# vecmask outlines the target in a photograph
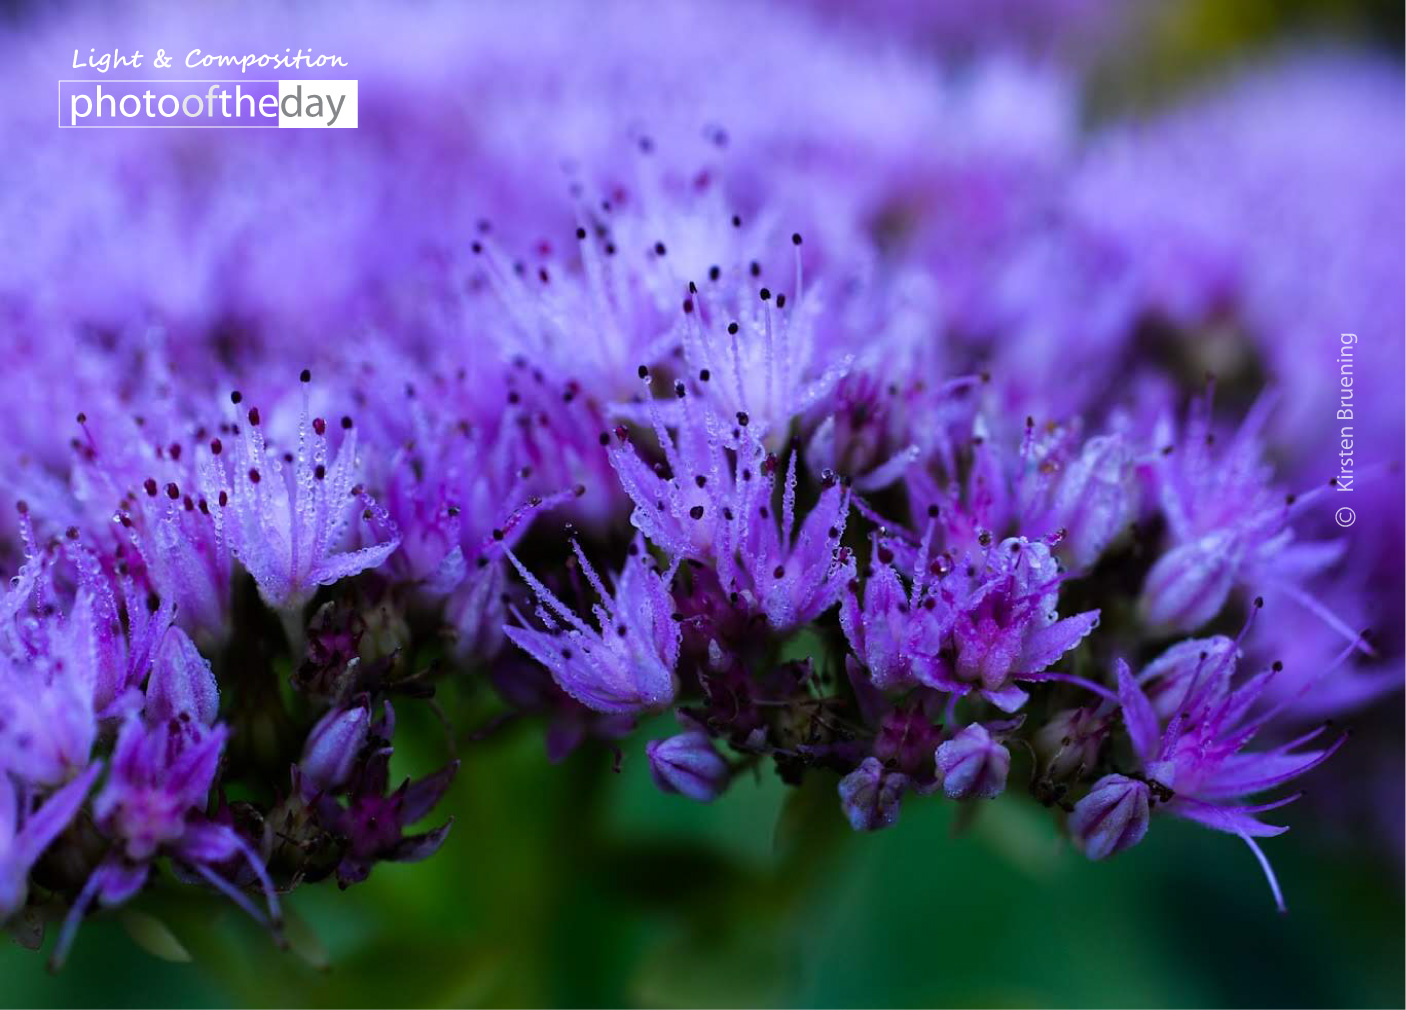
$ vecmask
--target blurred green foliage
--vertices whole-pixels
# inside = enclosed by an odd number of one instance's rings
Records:
[[[629,742],[619,774],[607,749],[583,749],[557,768],[546,763],[537,727],[524,724],[464,752],[465,766],[446,805],[457,821],[446,847],[425,865],[377,867],[369,883],[341,894],[330,884],[304,888],[291,897],[293,951],[281,951],[239,912],[214,898],[160,890],[135,907],[172,934],[156,941],[190,963],[160,960],[134,943],[120,915],[103,914],[85,924],[69,964],[56,978],[45,973],[42,957],[10,945],[0,951],[0,1004],[150,1006],[761,1005],[1400,1006],[1403,971],[1401,880],[1377,852],[1324,848],[1310,827],[1267,843],[1288,893],[1291,913],[1279,916],[1251,854],[1235,839],[1159,818],[1145,844],[1104,864],[1091,864],[1061,841],[1051,814],[1016,793],[982,806],[962,837],[953,837],[954,803],[910,801],[894,830],[855,837],[840,817],[832,780],[789,792],[769,772],[742,782],[711,808],[656,792],[649,778],[642,742],[672,730],[663,719]],[[436,738],[424,712],[406,721],[420,741]],[[430,765],[435,754],[409,754],[407,765]]]
[[[127,913],[99,915],[84,925],[67,968],[51,977],[40,954],[0,945],[0,1006],[286,1006],[629,1005],[1300,1006],[1403,1006],[1403,866],[1377,839],[1328,841],[1306,806],[1289,811],[1298,829],[1265,845],[1287,891],[1291,914],[1278,916],[1255,860],[1238,840],[1160,818],[1143,844],[1105,864],[1091,864],[1061,840],[1052,815],[1018,793],[984,804],[954,838],[965,807],[910,800],[897,827],[875,836],[853,836],[840,817],[832,779],[791,792],[765,771],[708,808],[654,790],[643,754],[644,740],[672,731],[663,721],[628,740],[618,776],[607,748],[589,747],[555,768],[547,764],[537,724],[519,724],[463,751],[464,767],[440,814],[457,818],[446,847],[427,864],[377,867],[368,883],[341,894],[331,883],[303,888],[288,900],[290,950],[283,951],[228,904],[184,890],[157,889]],[[1373,0],[1191,0],[1158,5],[1139,37],[1109,51],[1092,88],[1095,115],[1140,109],[1269,43],[1308,37],[1401,48],[1401,5]],[[403,773],[427,771],[443,760],[442,734],[428,712],[409,710],[402,738],[419,744],[396,756]]]

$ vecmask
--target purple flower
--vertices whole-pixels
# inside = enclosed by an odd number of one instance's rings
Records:
[[[118,734],[107,779],[92,802],[93,819],[98,829],[118,843],[91,874],[68,914],[52,958],[61,964],[89,905],[95,900],[108,907],[127,901],[144,885],[152,859],[167,853],[180,865],[224,894],[259,921],[277,930],[280,920],[278,903],[264,865],[249,845],[233,828],[207,820],[202,812],[213,786],[227,734],[226,727],[210,724],[216,713],[218,694],[211,669],[180,629],[172,629],[148,684],[145,714],[129,713]],[[231,880],[215,868],[241,859],[264,892],[268,915],[257,909]]]
[[[779,515],[773,505],[780,463],[749,430],[750,416],[742,410],[730,421],[715,416],[706,403],[695,407],[683,381],[676,384],[677,399],[686,405],[677,439],[659,422],[655,429],[671,472],[662,474],[636,451],[624,427],[617,429],[618,444],[613,445],[609,456],[624,488],[635,504],[631,522],[654,544],[678,560],[692,558],[712,563],[722,590],[766,617],[774,629],[788,629],[811,621],[834,605],[853,576],[855,564],[848,549],[840,545],[850,507],[850,490],[833,474],[823,474],[820,498],[797,528],[796,501],[797,488],[796,453],[791,455],[782,486]]]
[[[186,465],[170,459],[168,447],[165,482],[149,475],[141,481],[142,493],[126,498],[127,506],[114,517],[122,527],[152,589],[164,600],[174,605],[181,621],[192,633],[223,639],[228,631],[232,557],[211,514],[211,504],[200,491],[192,454],[180,453]]]
[[[1056,608],[1060,577],[1058,565],[1045,544],[1012,537],[987,549],[984,568],[961,603],[952,634],[957,652],[953,673],[957,681],[976,684],[988,699],[1007,712],[1022,706],[1027,694],[1011,682],[1016,679],[1040,680],[1040,674],[1079,642],[1098,624],[1099,612],[1094,609],[1060,620]]]
[[[163,845],[180,841],[185,832],[189,813],[204,804],[213,783],[227,733],[222,727],[207,728],[197,723],[163,719],[149,727],[138,717],[130,717],[120,730],[112,759],[110,776],[92,803],[96,821],[104,832],[122,840],[127,858],[139,862],[152,858]]]
[[[163,845],[178,842],[185,833],[188,817],[204,805],[212,786],[227,733],[225,727],[214,725],[219,693],[210,667],[181,630],[172,628],[148,683],[144,715],[128,715],[119,732],[108,777],[93,803],[94,818],[104,832],[123,841],[126,857],[138,863],[152,858]]]
[[[1004,791],[1010,763],[1010,755],[1005,746],[993,739],[987,728],[975,722],[959,732],[954,738],[943,743],[936,750],[935,761],[944,791],[951,799],[994,798]]]
[[[891,826],[898,820],[902,796],[908,784],[907,776],[901,773],[888,771],[877,758],[869,757],[838,783],[842,809],[852,828],[857,831],[874,831]]]
[[[761,438],[780,435],[791,418],[805,413],[833,389],[852,365],[852,356],[839,354],[820,356],[816,331],[822,308],[818,298],[803,287],[801,235],[793,235],[794,269],[781,281],[789,290],[776,289],[754,278],[743,262],[730,263],[722,281],[702,285],[687,300],[683,317],[682,345],[689,376],[709,376],[705,390],[709,407],[723,418],[746,417],[753,434]],[[725,222],[727,214],[719,212],[715,220]]]
[[[39,663],[20,663],[0,653],[0,772],[9,771],[36,785],[59,785],[88,767],[97,733],[97,721],[93,706],[91,672],[81,667],[68,673]]]
[[[1293,802],[1299,794],[1267,802],[1250,802],[1250,797],[1287,783],[1326,761],[1347,739],[1344,735],[1324,748],[1301,750],[1328,729],[1325,724],[1266,751],[1250,752],[1243,750],[1271,722],[1285,703],[1253,715],[1252,710],[1280,669],[1279,663],[1237,686],[1231,686],[1236,649],[1223,649],[1217,661],[1201,660],[1183,688],[1181,700],[1164,728],[1156,709],[1125,663],[1118,663],[1119,697],[1128,734],[1149,778],[1166,791],[1167,812],[1242,838],[1260,862],[1281,911],[1285,907],[1279,885],[1255,838],[1281,834],[1288,829],[1263,823],[1257,815]],[[1345,660],[1356,646],[1350,645],[1338,660]],[[1176,667],[1164,665],[1160,674],[1165,677]],[[1202,682],[1217,682],[1219,687],[1202,687]]]
[[[573,543],[574,554],[600,602],[594,609],[599,630],[592,629],[511,554],[509,558],[539,599],[536,615],[547,631],[535,630],[519,615],[520,626],[510,626],[504,631],[513,642],[549,670],[560,687],[579,702],[601,713],[628,713],[663,707],[671,702],[675,693],[674,670],[678,660],[681,634],[668,588],[674,572],[658,573],[641,550],[631,553],[611,594],[578,545]]]
[[[28,888],[27,876],[31,868],[52,842],[69,824],[80,809],[101,769],[101,763],[93,763],[86,770],[39,802],[30,790],[17,787],[11,774],[0,764],[0,923],[24,905]]]
[[[914,564],[911,591],[906,591],[897,571],[890,562],[895,557],[891,548],[876,537],[874,547],[875,564],[865,583],[862,607],[854,591],[854,582],[840,602],[840,622],[851,647],[864,664],[875,686],[885,691],[918,683],[939,687],[945,683],[945,662],[940,655],[950,633],[954,617],[950,600],[942,595],[928,560],[934,524],[929,523]]]
[[[1100,778],[1087,795],[1078,802],[1069,818],[1069,828],[1090,859],[1099,860],[1136,845],[1145,836],[1149,822],[1149,786],[1143,782],[1117,773]]]
[[[730,770],[725,759],[717,752],[707,734],[701,731],[693,730],[659,741],[651,741],[646,748],[651,774],[657,787],[664,792],[681,794],[699,802],[711,802],[725,789],[730,777]]]
[[[295,445],[281,452],[267,443],[262,428],[263,419],[257,406],[243,411],[243,396],[236,391],[231,397],[236,409],[229,446],[218,436],[207,444],[200,468],[202,492],[212,511],[217,535],[224,536],[236,558],[253,575],[265,600],[274,608],[294,611],[304,605],[316,589],[381,564],[401,543],[397,530],[360,484],[356,429],[350,417],[341,418],[342,442],[334,454],[329,446],[329,424],[321,417],[310,418],[305,394]],[[366,541],[367,546],[353,546],[356,540]]]
[[[373,730],[378,740],[385,743],[372,751],[352,776],[344,802],[324,791],[313,800],[319,824],[344,842],[343,853],[335,871],[341,887],[364,881],[377,861],[416,862],[431,856],[445,840],[453,824],[452,818],[442,826],[421,834],[405,835],[406,829],[427,815],[447,790],[458,768],[457,760],[420,780],[405,779],[397,789],[388,793],[391,750],[388,742],[393,731],[394,714],[388,702],[385,717]]]
[[[1212,389],[1193,403],[1179,437],[1165,419],[1154,436],[1162,445],[1152,470],[1160,509],[1167,522],[1171,545],[1148,572],[1140,602],[1145,619],[1156,628],[1193,632],[1218,614],[1236,585],[1261,584],[1279,587],[1320,614],[1325,608],[1295,585],[1335,561],[1340,549],[1334,544],[1295,543],[1289,524],[1291,510],[1306,505],[1311,497],[1286,495],[1270,486],[1270,468],[1264,461],[1261,433],[1273,404],[1269,397],[1260,398],[1230,439],[1218,440],[1211,419]]]

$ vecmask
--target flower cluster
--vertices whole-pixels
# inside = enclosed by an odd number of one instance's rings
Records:
[[[1274,343],[1297,303],[1288,286],[1316,283],[1304,221],[1275,233],[1276,204],[1249,241],[1227,242],[1232,220],[1185,220],[1221,169],[1219,136],[1244,118],[1261,126],[1216,199],[1237,208],[1266,162],[1293,176],[1297,131],[1256,85],[1142,132],[1120,125],[1080,136],[1071,71],[986,53],[939,82],[928,49],[877,50],[805,11],[765,5],[744,34],[707,4],[675,4],[647,18],[581,3],[549,29],[514,8],[430,6],[425,18],[474,48],[463,90],[483,97],[485,121],[420,122],[367,104],[362,127],[377,140],[331,170],[289,139],[95,145],[52,221],[32,215],[64,152],[35,142],[0,193],[0,219],[35,238],[20,263],[0,258],[0,344],[14,364],[0,378],[10,428],[0,444],[0,477],[17,505],[0,534],[12,579],[0,595],[0,922],[36,943],[35,922],[62,908],[54,959],[62,962],[84,917],[167,882],[214,891],[281,936],[280,896],[306,881],[362,882],[380,861],[419,861],[442,847],[451,823],[435,810],[459,767],[454,742],[423,778],[396,770],[396,709],[430,704],[439,677],[493,690],[506,717],[536,717],[555,760],[668,712],[679,731],[641,749],[661,791],[708,803],[748,772],[824,782],[856,831],[894,826],[905,803],[979,803],[1024,790],[1091,860],[1136,846],[1157,814],[1181,817],[1243,839],[1282,895],[1258,840],[1284,831],[1259,817],[1297,797],[1278,791],[1328,759],[1346,738],[1323,722],[1400,686],[1400,639],[1359,630],[1401,610],[1400,552],[1370,558],[1320,521],[1334,490],[1294,448],[1303,422],[1273,391],[1305,389],[1299,357]],[[249,179],[283,179],[299,158],[334,178],[348,216],[334,222],[289,202],[290,244],[273,249],[250,239]],[[1348,83],[1373,99],[1344,129],[1365,142],[1401,129],[1371,67]],[[1184,149],[1215,152],[1206,178],[1145,185]],[[1382,181],[1371,175],[1333,203],[1338,218],[1375,217]],[[145,260],[105,233],[76,241],[87,222],[134,223]],[[960,50],[968,33],[890,4],[896,23],[926,23]],[[402,79],[406,107],[441,80]],[[1284,188],[1309,190],[1323,173],[1312,165]],[[1327,277],[1332,308],[1353,285]],[[137,259],[172,269],[131,275]]]

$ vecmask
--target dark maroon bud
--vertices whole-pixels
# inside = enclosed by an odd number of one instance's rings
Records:
[[[170,499],[175,500],[179,498],[180,493],[178,485],[173,482],[167,484],[165,489],[167,494]]]
[[[261,420],[259,411],[257,407],[249,409],[247,416],[249,422],[251,426],[258,427]]]
[[[251,468],[248,473],[248,476],[251,483],[257,484],[261,481],[261,476],[259,472],[256,468]]]
[[[155,479],[151,478],[147,478],[144,482],[143,486],[147,494],[152,497],[156,496],[158,488]]]
[[[324,419],[320,417],[313,419],[313,428],[316,435],[321,436],[325,435],[326,427],[326,423]]]

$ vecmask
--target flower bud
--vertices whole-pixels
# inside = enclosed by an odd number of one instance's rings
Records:
[[[1150,815],[1149,788],[1146,783],[1118,774],[1102,777],[1084,798],[1078,802],[1069,818],[1069,828],[1090,860],[1099,860],[1136,845],[1146,834]]]
[[[146,687],[146,714],[149,721],[161,721],[185,715],[207,725],[213,723],[218,711],[219,695],[217,685],[209,662],[203,658],[187,634],[178,627],[171,627],[155,662]]]
[[[652,777],[660,790],[667,793],[677,793],[700,802],[711,802],[724,790],[730,777],[730,769],[725,759],[717,753],[706,733],[695,730],[677,735],[661,741],[651,741],[646,748]]]
[[[1234,535],[1220,530],[1174,548],[1165,554],[1153,565],[1144,584],[1140,605],[1145,621],[1154,628],[1177,631],[1192,631],[1214,618],[1224,605],[1233,586],[1237,567]]]
[[[1059,780],[1079,773],[1081,768],[1092,768],[1096,764],[1099,751],[1109,732],[1109,719],[1090,708],[1077,708],[1058,711],[1051,716],[1048,722],[1035,733],[1033,743],[1036,752],[1042,760],[1045,778]]]
[[[315,725],[307,740],[300,766],[306,786],[312,792],[332,790],[346,782],[368,735],[370,716],[367,707],[361,706],[347,710],[332,709]]]
[[[1131,522],[1137,498],[1130,450],[1119,435],[1093,437],[1065,470],[1055,495],[1054,506],[1056,521],[1065,531],[1061,549],[1075,569],[1084,569],[1092,565],[1114,537]]]
[[[1223,635],[1208,638],[1185,640],[1172,646],[1143,668],[1138,680],[1143,684],[1156,713],[1164,720],[1171,718],[1178,710],[1198,702],[1203,703],[1215,701],[1225,696],[1229,688],[1230,675],[1234,673],[1234,659],[1238,652],[1235,642]]]
[[[995,798],[1004,790],[1010,766],[1010,754],[1006,747],[994,740],[984,726],[973,723],[936,749],[935,758],[938,777],[947,796],[954,799],[983,798]]]
[[[877,758],[869,757],[854,771],[840,781],[839,790],[842,808],[852,828],[858,831],[871,831],[890,826],[898,820],[902,796],[908,783],[907,776],[894,772],[888,772]]]

